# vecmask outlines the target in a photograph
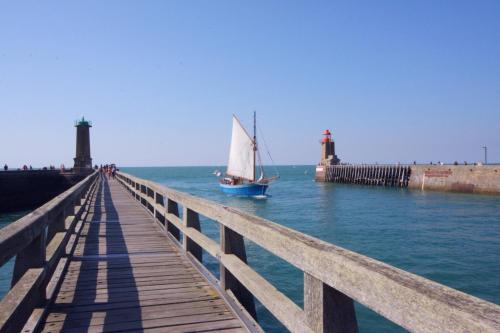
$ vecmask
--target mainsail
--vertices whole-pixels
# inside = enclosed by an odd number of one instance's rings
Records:
[[[254,168],[255,164],[254,143],[252,138],[248,134],[237,118],[233,115],[232,135],[228,165],[226,174],[233,176],[244,178],[251,181],[254,181]]]

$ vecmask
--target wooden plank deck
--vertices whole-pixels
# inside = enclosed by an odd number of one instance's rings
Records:
[[[41,332],[116,332],[120,331],[135,332],[248,332],[242,322],[220,296],[217,290],[195,269],[190,261],[182,255],[144,208],[115,180],[101,182],[92,203],[92,208],[84,224],[71,261],[54,301],[49,308],[48,314],[41,328]]]

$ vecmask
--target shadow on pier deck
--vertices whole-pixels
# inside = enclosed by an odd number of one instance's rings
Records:
[[[97,190],[88,215],[81,232],[74,254],[56,297],[42,326],[41,332],[73,332],[77,331],[98,332],[133,331],[182,332],[208,330],[218,330],[222,332],[246,332],[242,323],[220,297],[218,293],[192,265],[187,259],[182,256],[169,238],[154,224],[151,216],[114,180],[104,181]]]

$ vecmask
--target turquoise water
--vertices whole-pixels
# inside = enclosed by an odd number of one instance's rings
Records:
[[[500,197],[449,193],[426,192],[363,186],[317,183],[313,181],[314,166],[279,167],[280,180],[270,186],[269,193],[271,197],[265,200],[246,199],[226,196],[219,191],[216,178],[212,174],[214,167],[186,167],[122,168],[122,171],[183,191],[238,208],[324,240],[390,264],[500,305]],[[302,306],[303,288],[301,272],[254,244],[247,244],[248,260],[250,265],[300,306]],[[367,309],[357,304],[357,314],[361,332],[399,331],[403,330]],[[258,304],[259,321],[265,330],[271,332],[281,332],[286,330]],[[218,229],[213,222],[202,220],[202,230],[214,239],[218,239]],[[208,268],[218,275],[218,267],[215,260],[206,255]]]
[[[271,186],[269,192],[272,196],[266,200],[257,200],[229,197],[219,191],[216,179],[212,174],[214,167],[121,168],[126,172],[187,192],[238,208],[343,247],[369,256],[500,305],[500,197],[432,192],[425,192],[350,185],[314,183],[314,166],[297,166],[293,167],[279,167],[281,179]],[[275,286],[302,307],[302,273],[293,267],[254,244],[247,243],[248,260],[250,265]],[[361,332],[398,332],[404,330],[357,304],[357,315]],[[282,332],[286,330],[258,303],[258,319],[265,330],[271,332]],[[0,268],[0,297],[9,289],[12,261]],[[214,239],[218,239],[218,229],[212,221],[202,220],[202,230]],[[21,217],[25,212],[0,216],[0,227]],[[217,276],[218,266],[213,258],[205,253],[206,265]]]

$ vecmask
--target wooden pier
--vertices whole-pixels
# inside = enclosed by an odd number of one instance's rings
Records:
[[[95,172],[70,189],[21,219],[0,230],[0,266],[15,256],[11,291],[0,301],[0,332],[194,332],[260,332],[254,302],[255,297],[291,332],[354,332],[358,331],[354,302],[359,302],[404,328],[417,332],[500,332],[500,306],[482,300],[247,213],[167,188],[146,180],[122,173],[117,173],[117,180],[104,180]],[[304,272],[304,306],[300,307],[261,276],[246,263],[245,240],[251,241]],[[203,234],[200,225],[200,215],[219,226],[220,239],[214,240]],[[202,258],[206,255],[214,257],[220,263],[220,275],[218,280],[205,269]]]
[[[44,333],[68,331],[90,327],[92,332],[150,329],[176,332],[198,330],[215,330],[235,332],[245,332],[243,324],[223,301],[218,293],[179,251],[153,221],[152,217],[124,189],[117,181],[103,181],[97,190],[97,194],[92,202],[87,221],[83,225],[72,259],[56,297],[50,307],[41,329]]]

